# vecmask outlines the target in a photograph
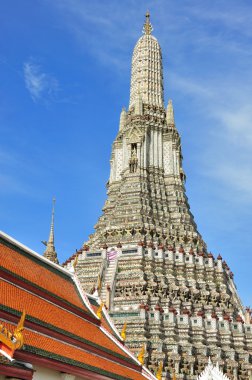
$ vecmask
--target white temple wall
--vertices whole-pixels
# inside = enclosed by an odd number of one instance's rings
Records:
[[[149,136],[146,132],[144,143],[144,167],[146,168],[149,164]]]
[[[113,182],[114,178],[114,159],[111,159],[110,162],[110,182]]]
[[[123,139],[122,156],[122,170],[126,169],[128,167],[129,163],[129,154],[128,150],[127,141],[125,137]]]
[[[79,380],[88,380],[88,378],[86,377],[77,377],[73,375],[61,373],[61,372],[54,370],[38,366],[34,366],[34,370],[35,370],[33,377],[33,380]]]
[[[117,181],[121,179],[121,174],[123,166],[123,157],[122,148],[120,147],[115,149],[115,157],[114,161],[115,165],[115,175],[114,179]]]
[[[158,141],[158,137],[157,133],[158,133],[155,129],[153,132],[154,137],[153,140],[153,144],[154,160],[154,166],[157,167],[158,167],[158,144],[157,139]]]
[[[144,164],[145,159],[144,161],[144,150],[145,142],[143,141],[140,145],[140,166],[142,169],[145,165]]]
[[[173,151],[173,159],[174,173],[175,175],[179,175],[179,167],[177,157],[177,152],[175,151]]]
[[[153,166],[154,162],[154,157],[153,159],[154,154],[153,156],[154,151],[153,148],[154,150],[153,143],[153,130],[150,131],[149,147],[149,165],[152,166]]]
[[[159,167],[162,168],[163,168],[163,149],[162,136],[162,132],[159,132],[158,139],[158,147],[159,163]]]
[[[164,173],[168,175],[170,174],[174,174],[174,161],[172,147],[172,141],[164,141],[163,146],[163,153],[164,169]]]

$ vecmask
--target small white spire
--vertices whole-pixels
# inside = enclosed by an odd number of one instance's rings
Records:
[[[120,119],[119,130],[122,130],[126,123],[127,114],[126,111],[125,107],[123,107],[120,115]]]
[[[54,245],[54,221],[55,205],[56,200],[57,199],[53,198],[52,203],[52,212],[51,223],[49,236],[48,243],[50,243]]]
[[[173,106],[171,98],[168,102],[168,104],[166,114],[166,118],[167,124],[171,126],[175,126],[174,111]]]

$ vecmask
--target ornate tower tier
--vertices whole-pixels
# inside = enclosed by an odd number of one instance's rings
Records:
[[[129,110],[122,109],[118,132],[112,147],[110,176],[107,186],[107,197],[102,214],[95,227],[95,231],[80,251],[67,261],[65,265],[70,268],[78,255],[77,274],[84,290],[99,295],[106,304],[116,325],[120,330],[127,321],[126,343],[139,358],[147,364],[150,370],[160,375],[163,369],[163,379],[171,379],[174,375],[178,379],[195,380],[202,373],[210,356],[213,363],[232,380],[248,380],[252,374],[251,356],[252,350],[252,336],[251,309],[244,310],[234,285],[232,272],[220,256],[215,258],[208,250],[199,233],[189,206],[185,190],[185,175],[182,165],[181,139],[175,124],[173,106],[170,100],[165,110],[163,99],[163,79],[161,50],[156,38],[151,35],[152,27],[147,13],[142,37],[138,41],[133,52]]]
[[[175,125],[172,101],[168,102],[167,111],[164,107],[163,96],[163,79],[161,50],[156,38],[151,35],[152,29],[149,18],[147,13],[144,28],[144,34],[138,41],[133,52],[129,111],[123,108],[120,118],[119,131],[112,148],[110,177],[107,186],[108,192],[108,198],[103,209],[103,214],[95,227],[95,232],[90,238],[89,245],[95,251],[105,244],[112,246],[120,242],[126,249],[134,246],[140,241],[149,241],[159,244],[189,244],[202,249],[205,245],[199,234],[191,213],[185,191],[185,176],[182,166],[181,140]]]
[[[136,105],[139,101],[141,99],[143,103],[151,106],[164,107],[163,90],[162,56],[161,54],[161,50],[157,39],[151,35],[152,29],[149,19],[149,15],[147,12],[146,18],[146,22],[144,26],[144,34],[138,41],[134,49],[132,61],[131,87],[130,90],[130,104],[129,108],[136,107]]]

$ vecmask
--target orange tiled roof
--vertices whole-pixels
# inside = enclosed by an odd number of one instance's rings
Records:
[[[88,303],[84,301],[71,274],[42,258],[32,251],[29,256],[29,248],[22,249],[19,243],[6,238],[0,232],[0,292],[1,296],[0,311],[0,317],[11,324],[15,323],[20,312],[26,310],[24,337],[25,346],[20,350],[15,352],[16,358],[29,353],[45,359],[48,363],[52,360],[63,363],[67,363],[73,371],[77,368],[93,372],[106,378],[125,379],[155,379],[150,374],[146,377],[142,372],[142,368],[137,361],[112,334],[114,331],[105,317],[100,322],[88,308]],[[52,296],[58,297],[64,303],[52,302]],[[93,307],[94,311],[98,308],[95,300]],[[107,330],[106,334],[100,327]],[[79,309],[84,312],[79,313]],[[72,306],[76,307],[76,311]]]
[[[97,356],[89,352],[79,348],[58,341],[48,336],[44,336],[37,333],[25,330],[24,338],[26,343],[25,351],[34,352],[34,347],[37,354],[42,356],[47,354],[46,352],[56,355],[53,358],[57,360],[66,362],[66,358],[69,363],[74,361],[76,366],[84,367],[95,370],[97,368],[108,373],[121,376],[127,379],[133,379],[137,380],[143,378],[140,367],[137,371],[120,364],[106,359],[100,356]]]
[[[0,239],[0,265],[19,276],[23,277],[23,278],[64,300],[84,310],[86,309],[81,298],[76,290],[75,286],[70,277],[52,267],[49,263],[39,262],[38,259],[15,247],[6,246],[6,244],[1,243]]]
[[[64,334],[68,335],[70,334],[76,336],[76,338],[84,339],[93,344],[104,347],[125,357],[127,357],[126,353],[112,342],[106,335],[102,334],[98,326],[84,319],[79,316],[75,315],[48,301],[17,287],[10,283],[0,280],[0,286],[1,302],[0,309],[7,310],[9,308],[16,311],[25,310],[26,312],[26,320],[34,321],[45,326],[50,325],[50,329],[57,331],[61,331]]]

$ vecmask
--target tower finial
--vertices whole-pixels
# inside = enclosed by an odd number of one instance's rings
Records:
[[[147,11],[145,16],[146,18],[145,23],[143,29],[143,33],[147,35],[150,35],[152,33],[153,29],[153,28],[150,22],[150,15],[149,11]]]
[[[55,204],[56,200],[54,196],[53,198],[52,203],[52,213],[50,229],[49,237],[47,242],[43,242],[42,240],[42,243],[46,245],[46,249],[43,255],[44,256],[48,259],[55,263],[59,263],[58,261],[57,254],[55,250],[54,241],[54,222]]]

